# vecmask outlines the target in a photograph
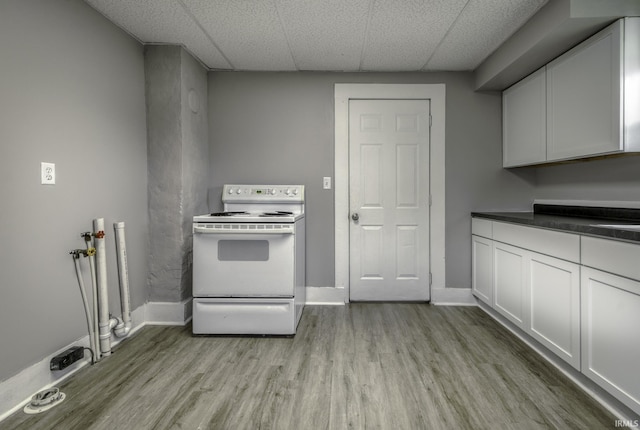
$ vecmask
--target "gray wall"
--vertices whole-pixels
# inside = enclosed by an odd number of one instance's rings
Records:
[[[150,221],[149,294],[150,301],[167,302],[179,302],[191,296],[192,286],[191,262],[192,236],[192,220],[194,215],[206,212],[208,161],[207,71],[180,46],[160,45],[145,46],[145,62],[148,146],[149,207]]]
[[[80,0],[3,0],[0,5],[0,199],[2,206],[0,221],[0,380],[4,380],[59,349],[86,335],[86,321],[69,250],[85,247],[79,233],[92,229],[92,218],[104,217],[106,222],[110,308],[120,315],[112,222],[125,221],[133,309],[145,303],[148,248],[146,142],[143,57],[140,45]],[[40,186],[40,161],[54,162],[57,170],[57,185]],[[86,281],[90,283],[87,260],[81,260]]]
[[[334,176],[334,83],[446,83],[446,282],[448,287],[470,288],[470,228],[469,213],[474,210],[501,209],[525,209],[531,206],[535,176],[531,171],[509,171],[501,168],[501,97],[499,93],[484,94],[473,92],[473,75],[469,73],[380,73],[362,74],[332,73],[237,73],[215,72],[209,74],[210,155],[211,159],[209,205],[212,210],[219,208],[220,188],[225,182],[300,183],[307,186],[307,286],[334,286],[334,193],[322,189],[322,176]]]
[[[179,302],[182,267],[181,245],[183,238],[181,226],[182,210],[180,203],[182,190],[181,166],[182,162],[181,95],[181,48],[177,46],[148,46],[144,48],[145,58],[145,72],[148,140],[148,178],[150,235],[149,266],[149,297],[153,301]]]
[[[539,199],[597,200],[602,201],[640,201],[640,157],[636,155],[631,155],[619,158],[600,159],[570,164],[537,167],[537,185],[535,197]]]
[[[182,195],[182,205],[183,210],[181,227],[183,232],[182,257],[182,281],[180,286],[181,300],[192,297],[192,232],[193,216],[207,212],[207,194],[209,165],[208,118],[208,98],[207,87],[208,81],[207,72],[202,65],[198,62],[186,51],[182,48],[181,57],[182,76],[181,80],[182,130],[182,164],[181,168],[183,184]]]

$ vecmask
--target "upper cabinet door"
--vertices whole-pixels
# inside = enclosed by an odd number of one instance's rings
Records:
[[[511,167],[546,162],[546,82],[545,69],[544,67],[523,80],[517,83],[503,92],[503,167]]]
[[[622,20],[612,25],[547,65],[547,160],[551,161],[614,153],[623,151],[621,105],[622,60]]]

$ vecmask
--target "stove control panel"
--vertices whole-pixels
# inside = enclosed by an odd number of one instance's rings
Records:
[[[298,202],[304,202],[304,185],[248,185],[226,184],[223,188],[222,202],[258,202],[262,201],[269,202],[289,201]]]

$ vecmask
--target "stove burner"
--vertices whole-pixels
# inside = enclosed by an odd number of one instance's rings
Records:
[[[248,215],[248,212],[242,211],[226,211],[228,212],[223,212],[211,213],[211,216],[221,216],[219,217],[225,216],[244,215]]]
[[[260,216],[266,217],[269,216],[289,216],[293,215],[293,212],[285,211],[278,211],[274,212],[266,212],[261,214]]]

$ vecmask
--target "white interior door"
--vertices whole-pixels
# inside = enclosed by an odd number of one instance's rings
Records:
[[[430,100],[350,100],[349,104],[350,234],[350,301],[424,301],[430,299],[429,282],[429,154],[430,132]]]

